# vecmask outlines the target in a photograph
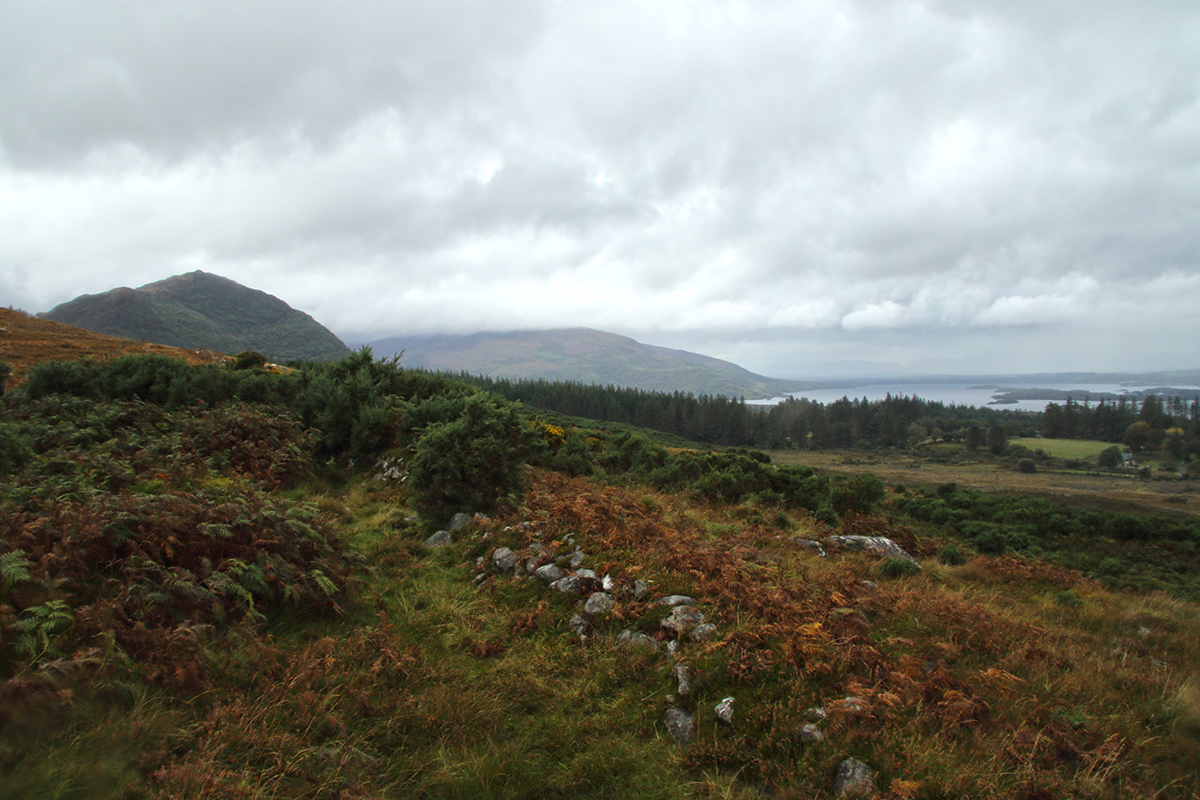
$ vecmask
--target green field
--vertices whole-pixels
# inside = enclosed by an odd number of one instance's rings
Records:
[[[1109,442],[1090,440],[1025,438],[1015,438],[1008,441],[1012,445],[1021,445],[1032,450],[1041,450],[1053,457],[1071,459],[1094,459],[1104,450],[1114,445]]]

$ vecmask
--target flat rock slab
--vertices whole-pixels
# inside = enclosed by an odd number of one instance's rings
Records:
[[[838,535],[829,537],[827,543],[832,547],[854,551],[871,553],[884,558],[892,558],[906,560],[916,564],[916,560],[895,542],[887,537],[849,536]]]

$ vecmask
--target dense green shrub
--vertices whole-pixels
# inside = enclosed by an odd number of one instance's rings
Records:
[[[956,566],[965,563],[966,559],[957,546],[952,544],[948,544],[939,549],[937,556],[941,563],[951,566]]]
[[[429,424],[419,431],[409,470],[409,484],[414,508],[424,517],[435,523],[444,522],[459,511],[488,512],[514,501],[524,487],[524,461],[529,452],[532,433],[519,414],[517,407],[492,395],[476,394],[465,399],[461,416],[451,421]]]
[[[919,574],[921,570],[920,566],[910,559],[898,558],[887,558],[880,562],[878,569],[880,575],[885,578],[899,578],[911,576]]]
[[[886,494],[885,486],[878,477],[868,474],[860,474],[847,479],[836,480],[830,490],[830,503],[839,514],[850,512],[865,513],[871,511]]]
[[[841,520],[837,513],[832,507],[826,506],[821,506],[813,513],[816,520],[832,527],[837,527],[841,525]]]
[[[264,367],[267,362],[266,358],[263,354],[253,351],[244,351],[237,354],[230,366],[233,370],[241,370],[259,368]]]

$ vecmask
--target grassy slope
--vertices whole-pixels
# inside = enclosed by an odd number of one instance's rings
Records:
[[[218,353],[206,350],[190,350],[138,341],[97,333],[73,326],[38,318],[10,309],[0,308],[0,359],[11,364],[13,376],[7,385],[10,390],[21,384],[28,369],[38,363],[53,360],[72,360],[80,358],[113,358],[124,355],[148,353],[171,355],[195,364],[217,362],[223,357]]]
[[[849,754],[871,763],[889,797],[1133,797],[1192,797],[1200,788],[1199,608],[1166,598],[1117,595],[1068,571],[1018,559],[976,558],[963,566],[944,567],[929,555],[939,544],[873,517],[851,523],[861,532],[892,534],[922,558],[921,575],[889,580],[872,560],[851,556],[823,559],[789,545],[782,535],[822,536],[830,531],[807,519],[785,519],[767,508],[711,508],[676,497],[542,474],[521,513],[463,532],[447,550],[426,551],[407,517],[402,490],[367,480],[295,493],[342,527],[369,564],[346,618],[279,620],[268,640],[234,640],[214,657],[215,687],[184,706],[148,695],[117,716],[77,708],[77,728],[60,732],[41,753],[8,741],[9,758],[25,759],[30,769],[9,770],[0,781],[3,796],[105,796],[123,784],[168,797],[760,797],[828,797],[838,763]],[[569,553],[568,534],[590,555],[588,564],[626,584],[637,576],[652,583],[655,594],[691,593],[720,633],[710,644],[684,643],[678,658],[619,647],[612,637],[627,625],[653,632],[663,613],[626,597],[585,643],[567,630],[578,600],[533,583],[491,576],[474,589],[475,560],[503,544],[528,556],[531,543]],[[696,712],[697,738],[682,748],[666,736],[661,713],[670,702]],[[794,734],[817,704],[831,708],[823,742],[803,745]],[[717,723],[712,708],[732,695],[738,717],[732,729]],[[690,666],[693,692],[674,699],[676,663]],[[863,699],[860,711],[829,704],[850,694]]]
[[[890,579],[873,560],[851,555],[822,559],[789,544],[787,537],[823,538],[835,531],[802,514],[760,504],[710,507],[679,496],[539,472],[521,510],[465,532],[447,550],[429,551],[419,545],[426,532],[409,522],[406,491],[362,476],[289,490],[287,500],[312,503],[322,519],[339,528],[362,557],[354,593],[342,617],[298,613],[205,636],[206,684],[200,692],[129,682],[67,692],[5,695],[0,733],[0,797],[762,797],[829,797],[836,766],[849,754],[871,763],[892,798],[1195,797],[1200,790],[1200,607],[1163,596],[1114,593],[1067,570],[1017,558],[975,558],[960,566],[943,566],[933,556],[944,543],[935,528],[909,529],[882,516],[847,519],[847,531],[893,536],[922,561],[920,575]],[[663,612],[626,597],[585,643],[568,630],[579,600],[532,583],[489,575],[474,565],[501,544],[529,556],[535,543],[564,554],[580,545],[591,567],[624,585],[645,578],[657,594],[690,593],[719,632],[708,644],[685,642],[677,658],[618,647],[613,636],[625,626],[656,633]],[[975,465],[897,465],[856,454],[829,466],[850,471],[898,469],[908,484],[986,475],[993,488],[1050,491],[1061,476],[1018,474]],[[685,747],[672,743],[661,720],[669,702],[696,712],[697,737]],[[804,744],[794,734],[816,704],[830,708],[822,743]],[[678,662],[690,666],[693,692],[678,698],[672,670]],[[719,725],[711,709],[724,697],[735,697],[736,723]],[[860,711],[835,704],[850,694],[862,699]]]

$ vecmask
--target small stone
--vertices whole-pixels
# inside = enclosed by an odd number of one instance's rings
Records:
[[[540,554],[545,550],[545,546],[539,542],[535,542],[530,544],[528,548],[530,552],[536,555]]]
[[[656,607],[665,606],[671,607],[683,605],[694,605],[695,601],[693,598],[682,595],[670,595],[654,601],[651,605]]]
[[[632,590],[635,600],[641,600],[648,594],[650,587],[646,581],[638,579],[633,582]]]
[[[675,673],[678,684],[678,694],[681,696],[687,696],[690,692],[689,670],[686,664],[677,664],[675,667]]]
[[[696,627],[704,622],[704,615],[692,605],[680,605],[674,607],[670,614],[662,620],[661,626],[681,636],[685,635]]]
[[[595,572],[589,569],[578,569],[575,574],[582,580],[598,581],[598,577]]]
[[[439,530],[427,538],[423,543],[424,547],[435,548],[445,547],[453,542],[450,532],[446,530]]]
[[[447,526],[447,530],[452,532],[460,529],[468,525],[474,521],[474,515],[461,512],[454,515]]]
[[[803,742],[810,743],[820,742],[824,739],[824,735],[817,725],[810,723],[806,723],[796,730],[796,735],[799,740]]]
[[[862,713],[867,709],[862,698],[855,696],[848,696],[834,704],[845,712],[857,714]]]
[[[703,642],[708,640],[716,634],[718,627],[714,624],[705,622],[698,625],[690,631],[689,638],[695,642]]]
[[[827,555],[821,543],[816,541],[797,537],[793,537],[789,540],[794,544],[801,548],[817,554],[823,558]]]
[[[689,742],[694,734],[695,726],[693,717],[682,709],[671,707],[665,713],[665,723],[668,733],[674,741],[680,744],[685,744]]]
[[[564,573],[560,568],[552,564],[546,564],[532,570],[534,576],[548,583],[552,584],[561,578]]]
[[[836,797],[874,797],[878,793],[874,781],[874,774],[868,765],[853,758],[846,758],[839,766],[833,789]]]
[[[568,626],[571,631],[582,639],[586,639],[590,626],[586,619],[576,613],[569,621]]]
[[[734,697],[726,697],[717,704],[714,709],[718,721],[726,725],[733,725],[734,719]]]
[[[577,551],[571,555],[568,562],[572,569],[577,569],[582,566],[586,556],[581,551]]]
[[[595,592],[587,600],[584,607],[584,613],[590,617],[605,616],[612,612],[615,606],[612,596],[605,592]]]
[[[634,632],[627,629],[618,634],[617,642],[637,648],[652,650],[656,652],[660,650],[660,646],[657,640],[646,634],[638,632]]]
[[[517,558],[514,552],[508,548],[504,547],[499,547],[492,553],[492,567],[495,572],[502,575],[512,572],[515,566]]]
[[[567,575],[551,582],[550,587],[564,593],[580,595],[582,591],[580,578],[576,575]]]
[[[817,706],[819,707],[811,707],[805,711],[805,716],[811,720],[823,720],[827,719],[827,712],[825,708]]]

